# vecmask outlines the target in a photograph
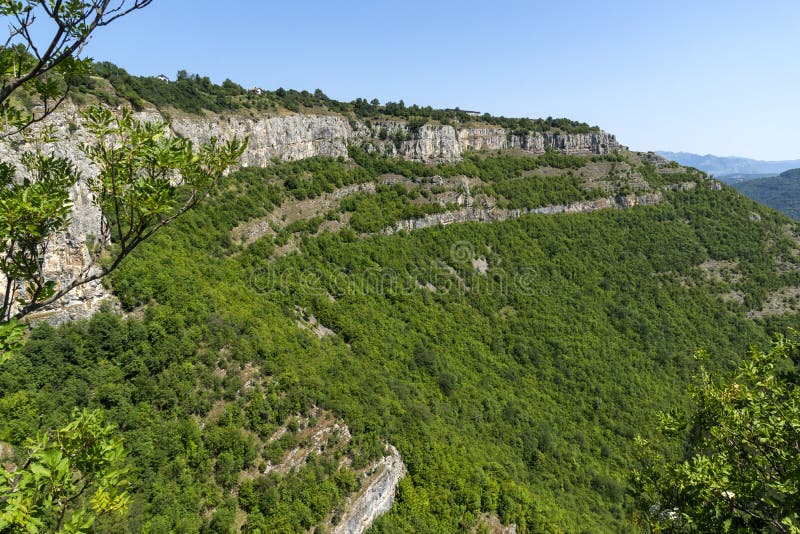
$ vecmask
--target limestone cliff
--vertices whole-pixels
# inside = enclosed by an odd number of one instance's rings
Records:
[[[73,206],[70,225],[65,233],[53,239],[48,245],[48,253],[45,257],[44,271],[61,285],[70,282],[82,272],[94,272],[86,242],[100,234],[101,211],[93,204],[92,197],[86,186],[85,179],[96,173],[91,163],[79,150],[80,143],[90,141],[88,135],[79,128],[73,128],[77,121],[77,110],[72,106],[66,105],[49,117],[47,123],[53,126],[62,140],[45,148],[56,155],[72,159],[83,178],[69,193]],[[101,281],[96,280],[73,290],[60,300],[57,306],[42,310],[35,315],[35,320],[45,320],[55,323],[89,316],[98,310],[103,303],[110,301],[110,295],[104,288]],[[21,138],[7,138],[0,141],[0,161],[11,163],[21,170],[20,157],[21,153],[32,148]],[[0,275],[0,280],[4,282],[5,278]]]
[[[242,166],[267,166],[274,159],[287,161],[319,156],[348,157],[347,146],[359,145],[367,150],[421,162],[450,162],[459,160],[466,151],[513,149],[533,155],[541,154],[550,149],[569,154],[605,154],[622,148],[611,133],[597,132],[582,134],[538,133],[517,134],[488,125],[456,129],[452,126],[429,123],[414,129],[402,121],[389,120],[368,122],[353,121],[335,114],[295,115],[258,117],[207,115],[203,116],[183,115],[170,118],[172,132],[199,144],[213,137],[224,139],[249,136],[249,146],[242,160]],[[82,180],[71,193],[74,204],[71,226],[65,235],[52,243],[44,268],[62,283],[91,268],[86,242],[89,236],[98,236],[101,216]],[[90,140],[82,128],[79,110],[72,104],[66,103],[50,116],[46,123],[54,126],[61,139],[50,148],[57,154],[66,156],[75,161],[84,177],[92,176],[95,171],[80,150],[80,144]],[[100,282],[96,281],[74,290],[55,307],[37,313],[36,319],[58,322],[90,315],[111,298]],[[23,140],[11,138],[0,141],[0,159],[19,165],[19,152],[27,147]],[[158,111],[152,109],[137,113],[141,120],[156,120],[162,118]]]
[[[552,215],[562,213],[583,213],[607,209],[623,209],[643,205],[654,205],[660,203],[664,197],[661,192],[613,197],[576,202],[570,204],[546,206],[537,208],[500,210],[490,208],[470,207],[430,215],[420,218],[399,221],[391,227],[384,230],[384,234],[391,235],[400,231],[412,231],[435,226],[464,222],[498,222],[517,218],[529,214],[537,214]]]
[[[466,151],[514,149],[534,155],[541,154],[550,149],[569,154],[606,154],[621,148],[614,135],[603,132],[580,134],[538,133],[514,134],[498,127],[474,127],[457,130],[449,125],[427,124],[416,129],[397,121],[374,122],[369,125],[334,115],[292,115],[280,117],[244,118],[215,116],[201,117],[186,116],[173,119],[172,127],[175,132],[196,141],[206,141],[211,137],[250,136],[250,143],[242,163],[246,166],[265,166],[271,159],[294,160],[316,156],[347,157],[347,145],[355,144],[386,154],[423,162],[458,161]]]
[[[289,431],[290,420],[296,425],[296,446],[284,452],[277,463],[268,462],[263,472],[253,468],[240,474],[242,478],[249,479],[268,474],[281,478],[289,477],[310,463],[317,464],[323,459],[337,462],[340,468],[348,468],[359,480],[358,488],[347,496],[346,500],[328,513],[319,526],[313,528],[308,532],[330,532],[336,534],[362,534],[370,528],[378,517],[389,511],[392,507],[400,480],[408,473],[398,449],[390,444],[385,444],[383,456],[361,467],[353,467],[352,436],[345,422],[326,411],[314,406],[306,415],[289,419],[267,441],[274,444]],[[262,454],[267,448],[262,442],[259,446]],[[3,450],[0,441],[0,461]]]

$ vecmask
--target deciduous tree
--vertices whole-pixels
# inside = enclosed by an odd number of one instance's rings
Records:
[[[0,298],[0,365],[21,345],[23,327],[17,320],[56,301],[74,288],[111,273],[134,248],[212,192],[218,177],[237,162],[247,143],[236,139],[221,144],[215,139],[197,148],[188,140],[169,135],[165,123],[139,121],[127,110],[117,113],[102,107],[91,107],[83,112],[84,126],[94,139],[80,148],[96,166],[96,176],[81,177],[72,160],[54,155],[51,143],[59,141],[48,126],[39,130],[35,144],[20,155],[21,170],[7,162],[0,163],[0,271],[3,275]],[[0,466],[0,532],[90,532],[98,514],[124,511],[129,501],[125,488],[124,449],[113,428],[104,424],[100,412],[78,412],[68,425],[27,440],[23,457],[11,471]],[[65,98],[75,77],[85,74],[91,62],[78,56],[95,30],[150,4],[152,0],[0,0],[0,15],[11,31],[0,49],[0,137],[16,134],[48,116]],[[91,248],[91,261],[79,275],[68,281],[54,279],[44,271],[44,259],[54,238],[66,231],[71,217],[70,189],[84,178],[102,215],[101,230]],[[39,40],[49,29],[50,37]]]
[[[44,433],[28,440],[25,445],[26,455],[19,468],[10,471],[0,467],[0,532],[28,532],[53,531],[74,533],[90,531],[98,515],[120,512],[127,508],[130,498],[126,490],[127,485],[124,448],[113,427],[103,423],[101,414],[97,411],[84,410],[76,413],[72,421],[62,428]]]
[[[3,119],[1,136],[7,136],[17,132],[49,115],[66,97],[69,88],[77,76],[85,74],[90,64],[90,60],[80,58],[80,54],[94,32],[120,18],[149,5],[153,0],[0,0],[0,16],[9,29],[9,35],[0,47],[0,113]],[[20,89],[39,100],[40,106],[34,110],[13,100],[11,96]]]
[[[800,340],[779,338],[768,353],[752,349],[748,357],[729,380],[718,380],[702,369],[697,383],[690,391],[694,409],[687,419],[674,413],[662,415],[660,429],[662,437],[687,436],[681,448],[685,453],[677,460],[671,460],[662,452],[667,441],[655,443],[637,437],[641,468],[634,473],[634,484],[643,510],[638,516],[651,531],[740,532],[800,532],[800,393],[798,367],[800,360]]]

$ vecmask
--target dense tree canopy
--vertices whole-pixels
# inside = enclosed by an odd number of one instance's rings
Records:
[[[130,113],[91,107],[83,118],[96,139],[83,148],[100,172],[87,182],[106,218],[93,254],[100,267],[82,279],[107,275],[127,318],[106,310],[87,320],[60,326],[38,325],[25,340],[15,319],[59,298],[69,288],[56,285],[40,271],[49,238],[64,230],[70,213],[66,192],[79,178],[70,162],[47,151],[51,131],[22,159],[25,176],[0,165],[0,243],[7,283],[0,330],[0,530],[134,532],[298,532],[334,524],[348,495],[363,487],[355,472],[380,456],[384,442],[396,445],[408,469],[393,508],[375,523],[375,532],[470,532],[491,516],[524,531],[629,531],[632,516],[653,529],[735,530],[797,528],[797,343],[781,342],[769,354],[756,351],[729,383],[716,383],[703,373],[693,396],[700,409],[684,424],[666,417],[664,427],[681,438],[650,449],[633,498],[626,477],[635,465],[634,436],[661,445],[650,431],[658,412],[683,403],[695,348],[714,347],[707,373],[728,373],[740,363],[742,346],[765,346],[772,333],[799,324],[795,306],[780,314],[750,319],[777,291],[800,286],[796,224],[727,190],[711,191],[698,172],[642,164],[635,172],[650,189],[693,181],[691,191],[664,191],[664,203],[631,209],[549,216],[529,215],[495,224],[464,224],[369,237],[394,221],[450,208],[423,202],[407,187],[377,186],[374,195],[353,195],[324,216],[349,222],[334,233],[322,230],[322,216],[300,219],[246,244],[234,240],[234,229],[289,202],[314,199],[341,186],[365,183],[389,172],[410,179],[464,175],[482,182],[481,189],[504,207],[525,208],[594,198],[606,192],[586,188],[578,177],[590,158],[548,152],[538,157],[467,155],[462,162],[432,166],[373,155],[352,146],[349,161],[318,158],[222,175],[244,149],[240,141],[196,147],[168,135],[164,124],[137,122]],[[97,78],[78,77],[87,65],[73,56],[92,30],[150,1],[108,2],[3,2],[0,13],[16,20],[3,53],[6,126],[24,128],[38,119],[28,112],[36,102],[48,113],[69,85],[79,85],[80,97],[189,111],[282,108],[292,111],[322,107],[366,121],[396,116],[407,121],[413,135],[430,120],[465,123],[476,119],[468,113],[373,101],[335,102],[320,92],[276,90],[259,96],[227,80],[222,86],[183,71],[174,82],[131,76],[110,64],[98,66],[114,93]],[[282,474],[265,469],[301,446],[297,423],[322,405],[347,422],[355,438],[331,459],[318,455]],[[590,132],[597,128],[564,119],[481,118],[515,133],[538,131]],[[62,18],[70,30],[56,35],[53,57],[23,43],[36,13]],[[294,253],[275,254],[292,237]],[[617,154],[597,158],[606,164],[623,161]],[[534,172],[544,167],[556,172],[546,178]],[[730,275],[712,269],[727,264]],[[310,316],[323,328],[309,328]]]
[[[793,313],[754,321],[745,317],[774,291],[798,283],[796,273],[775,267],[796,259],[789,220],[727,189],[668,193],[660,205],[582,214],[530,216],[495,224],[463,224],[361,239],[351,230],[318,233],[318,227],[295,228],[299,251],[285,256],[272,255],[283,235],[265,236],[249,245],[238,244],[230,234],[241,222],[264,216],[277,207],[346,184],[368,181],[380,173],[482,176],[488,185],[527,180],[534,189],[542,178],[525,174],[543,162],[510,156],[468,157],[457,167],[432,167],[353,152],[358,163],[321,158],[239,171],[222,179],[220,193],[142,244],[110,278],[125,310],[143,310],[126,320],[104,312],[83,323],[34,329],[26,346],[0,373],[0,441],[19,442],[18,429],[64,426],[75,408],[102,409],[108,421],[120,427],[134,474],[129,518],[113,526],[131,532],[225,529],[247,514],[247,528],[290,532],[322,523],[318,509],[345,496],[350,484],[327,463],[308,464],[305,471],[251,479],[253,470],[296,447],[291,436],[269,442],[284,422],[318,405],[336,412],[360,438],[354,451],[370,450],[370,443],[392,442],[399,450],[410,474],[400,483],[397,504],[374,525],[377,532],[470,530],[488,512],[524,531],[626,531],[638,504],[627,491],[636,433],[648,438],[657,413],[683,403],[697,347],[716,347],[706,366],[714,374],[733,370],[747,345],[767,346],[770,333],[798,323]],[[711,278],[703,265],[715,262],[736,262],[737,277]],[[299,326],[298,307],[334,333],[321,337]],[[563,162],[564,172],[580,170],[580,158]],[[349,213],[374,213],[360,199]],[[484,257],[488,271],[482,275],[471,262]],[[535,206],[557,191],[527,197]],[[254,368],[264,383],[248,387]],[[403,194],[391,188],[395,204],[403,207]],[[743,300],[725,299],[736,290]]]
[[[0,164],[0,269],[5,279],[0,308],[0,320],[6,321],[13,317],[20,318],[57,300],[74,288],[109,274],[137,246],[162,227],[192,208],[212,191],[220,175],[237,162],[247,143],[236,140],[220,143],[215,139],[196,150],[188,140],[168,135],[164,123],[138,121],[128,109],[116,114],[106,107],[90,107],[84,112],[85,126],[96,141],[83,146],[83,151],[99,170],[97,176],[87,179],[93,201],[103,212],[100,235],[96,235],[91,261],[80,275],[60,285],[43,269],[44,259],[55,236],[65,231],[70,221],[71,205],[68,193],[81,177],[68,158],[54,156],[42,143],[56,141],[50,131],[32,151],[23,152],[20,158],[27,174],[17,179],[14,165]],[[97,264],[102,256],[104,265]]]

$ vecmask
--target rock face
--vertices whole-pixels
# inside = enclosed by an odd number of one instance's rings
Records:
[[[577,202],[564,205],[554,205],[537,208],[504,210],[489,208],[464,208],[459,210],[433,214],[420,218],[403,220],[384,230],[384,234],[390,235],[400,231],[411,231],[439,225],[468,222],[492,222],[518,218],[528,214],[544,214],[549,215],[563,213],[582,213],[614,208],[624,209],[639,205],[652,205],[660,203],[664,198],[661,192],[605,198]]]
[[[394,446],[388,445],[389,454],[381,459],[374,467],[375,473],[366,487],[358,495],[355,499],[349,501],[339,522],[332,530],[332,534],[360,534],[368,530],[378,517],[389,510],[393,503],[397,486],[401,478],[405,476],[406,470],[399,453]]]
[[[90,141],[88,135],[80,129],[75,129],[62,141],[46,147],[56,155],[70,158],[83,178],[70,190],[70,197],[73,204],[71,222],[65,233],[52,240],[48,247],[49,253],[45,256],[44,271],[49,274],[60,284],[68,283],[84,272],[94,272],[86,242],[100,235],[101,212],[93,203],[91,194],[86,186],[86,179],[94,175],[96,171],[89,160],[79,150],[80,143]],[[31,319],[56,323],[90,316],[112,298],[104,288],[100,280],[96,280],[71,291],[53,307],[44,309],[32,315]],[[70,105],[64,105],[47,120],[63,138],[79,120],[77,110]],[[20,153],[33,147],[16,138],[0,140],[0,160],[12,164],[21,170]],[[5,282],[5,278],[0,275],[0,281]]]
[[[349,450],[352,436],[349,429],[343,420],[335,418],[331,413],[315,407],[307,414],[295,419],[298,429],[296,434],[298,445],[285,453],[277,464],[268,463],[263,473],[242,472],[239,476],[250,477],[272,473],[281,476],[287,476],[306,465],[311,458],[324,458],[330,461],[337,461],[340,467],[351,468],[360,481],[359,489],[351,493],[341,507],[330,511],[321,523],[323,531],[342,534],[360,534],[369,529],[377,518],[391,508],[398,484],[407,471],[398,450],[391,444],[384,444],[384,456],[371,464],[358,468],[352,468],[353,457]],[[270,443],[275,442],[288,431],[289,419],[269,439]]]
[[[450,162],[459,160],[465,151],[516,149],[534,155],[541,154],[550,149],[569,154],[606,154],[621,148],[614,135],[603,132],[576,134],[529,133],[520,135],[512,134],[499,127],[466,128],[456,131],[452,126],[428,124],[414,130],[401,122],[387,121],[375,122],[368,126],[364,123],[349,121],[340,116],[322,115],[293,115],[284,117],[242,118],[214,116],[210,117],[183,117],[172,120],[172,128],[177,133],[198,142],[206,141],[213,136],[224,138],[248,135],[251,141],[241,163],[246,166],[265,166],[274,158],[286,161],[318,156],[347,157],[347,145],[362,145],[369,150],[422,162]]]
[[[347,158],[347,145],[356,145],[371,151],[422,162],[450,162],[459,160],[466,151],[513,149],[535,155],[551,149],[568,154],[606,154],[621,147],[613,135],[603,132],[580,134],[529,133],[523,135],[513,134],[501,128],[491,126],[456,129],[448,125],[427,124],[415,129],[400,121],[376,121],[369,123],[349,120],[339,115],[295,115],[273,117],[199,116],[180,116],[172,119],[171,128],[174,133],[198,143],[207,142],[212,136],[222,139],[249,136],[249,146],[242,159],[242,166],[267,166],[274,159],[285,161],[321,156]],[[89,236],[99,236],[101,215],[82,180],[71,192],[74,205],[71,224],[65,235],[52,243],[45,261],[45,271],[63,283],[92,268],[86,243]],[[57,155],[66,156],[73,160],[85,178],[97,172],[80,151],[80,143],[92,141],[82,128],[79,110],[73,104],[65,103],[45,121],[54,127],[61,139],[51,147]],[[112,298],[99,281],[95,281],[72,291],[53,308],[43,310],[31,318],[55,323],[89,316]],[[0,160],[13,163],[19,167],[19,153],[27,147],[20,139],[0,139]],[[159,120],[161,116],[155,109],[137,113],[140,120]]]
[[[207,117],[187,117],[177,118],[172,121],[171,126],[174,132],[195,142],[206,142],[212,137],[227,138],[249,136],[249,146],[242,159],[242,166],[267,166],[273,158],[285,161],[302,159],[316,156],[347,157],[347,143],[353,136],[353,130],[347,121],[339,116],[301,115],[293,115],[285,117],[267,117],[256,119],[246,119],[219,116]]]

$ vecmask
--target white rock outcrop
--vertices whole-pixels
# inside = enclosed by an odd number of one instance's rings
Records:
[[[394,501],[397,486],[406,473],[406,468],[397,449],[389,444],[388,449],[389,454],[378,461],[371,470],[375,471],[368,484],[354,499],[348,500],[345,510],[337,525],[332,528],[332,534],[361,534],[370,528],[376,519],[391,508]]]
[[[251,141],[241,163],[246,166],[267,166],[273,158],[285,161],[302,159],[316,156],[347,157],[347,145],[362,145],[382,153],[422,162],[450,162],[459,160],[465,151],[497,150],[511,148],[536,155],[550,149],[569,154],[606,154],[621,148],[614,135],[603,132],[576,134],[529,133],[520,135],[508,133],[505,129],[496,127],[465,128],[457,131],[450,125],[426,124],[414,130],[402,122],[386,121],[374,123],[369,127],[360,122],[346,120],[343,116],[327,115],[292,115],[279,117],[241,118],[219,116],[199,117],[186,116],[171,120],[174,132],[198,142],[206,141],[213,136],[224,138],[248,135]]]
[[[582,213],[614,208],[623,209],[641,205],[654,205],[660,203],[663,199],[663,193],[658,192],[639,195],[631,195],[615,197],[610,197],[576,202],[564,205],[553,205],[536,208],[518,209],[467,208],[428,215],[422,218],[401,220],[382,232],[387,235],[391,235],[399,231],[412,231],[434,226],[468,222],[498,222],[521,217],[528,214],[539,214],[550,215],[562,213]]]
[[[100,236],[101,211],[92,203],[92,196],[86,185],[86,179],[96,174],[96,169],[80,150],[80,143],[90,141],[89,136],[81,129],[76,127],[79,120],[77,108],[65,103],[57,112],[52,114],[46,122],[54,127],[61,140],[45,147],[56,155],[69,158],[83,177],[70,191],[70,197],[73,207],[70,224],[65,233],[53,239],[48,246],[49,253],[45,256],[44,272],[52,276],[59,286],[68,283],[85,271],[93,272],[88,249],[86,245],[87,240]],[[55,323],[89,316],[98,310],[103,303],[110,301],[110,296],[99,279],[72,290],[53,307],[41,310],[32,316],[36,320],[45,320]],[[33,148],[21,139],[12,137],[0,141],[0,161],[11,163],[21,172],[20,153]],[[3,288],[5,278],[0,275]]]

